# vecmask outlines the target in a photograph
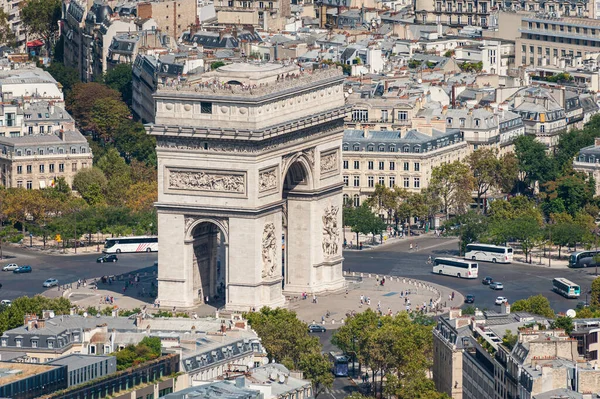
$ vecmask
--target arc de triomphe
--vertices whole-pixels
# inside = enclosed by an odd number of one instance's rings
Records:
[[[159,189],[157,205],[159,240],[158,298],[163,306],[191,307],[200,304],[207,295],[211,303],[234,310],[244,310],[265,305],[273,307],[284,305],[284,293],[296,294],[304,292],[317,294],[342,288],[342,206],[341,145],[344,117],[346,113],[342,72],[336,68],[301,71],[298,66],[277,64],[231,64],[201,75],[202,80],[194,83],[173,82],[160,85],[154,96],[156,109],[155,123],[147,126],[147,132],[157,138]]]

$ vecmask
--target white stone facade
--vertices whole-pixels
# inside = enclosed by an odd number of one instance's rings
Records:
[[[154,97],[156,102],[156,123],[147,126],[148,132],[157,137],[159,181],[158,211],[159,225],[159,298],[161,305],[187,307],[201,303],[203,297],[223,296],[227,309],[244,310],[265,305],[275,307],[284,305],[284,293],[318,293],[343,288],[341,241],[342,212],[341,145],[346,109],[342,87],[343,75],[335,68],[300,74],[297,66],[232,64],[202,76],[208,81],[185,86],[159,88]]]

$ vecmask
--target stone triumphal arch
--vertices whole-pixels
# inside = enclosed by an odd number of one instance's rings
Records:
[[[158,295],[162,306],[190,307],[201,303],[207,295],[211,302],[229,309],[247,310],[252,307],[284,305],[284,293],[296,294],[304,292],[317,294],[342,288],[342,208],[341,149],[343,121],[346,111],[342,72],[335,68],[304,71],[293,65],[271,64],[231,64],[202,75],[197,82],[166,82],[155,92],[156,114],[155,123],[147,126],[148,133],[156,137],[160,181],[157,206],[159,226],[159,248]]]

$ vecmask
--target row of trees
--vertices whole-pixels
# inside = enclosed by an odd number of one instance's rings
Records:
[[[419,398],[440,399],[448,397],[436,391],[432,381],[428,377],[432,364],[433,359],[432,322],[428,320],[412,318],[408,313],[402,312],[395,316],[381,316],[369,309],[363,312],[348,318],[345,324],[334,334],[332,342],[345,353],[354,355],[361,366],[367,366],[371,371],[372,384],[375,397],[395,397],[400,399]],[[375,375],[384,377],[376,380]]]

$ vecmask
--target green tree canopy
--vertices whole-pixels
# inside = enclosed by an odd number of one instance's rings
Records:
[[[556,175],[556,166],[554,158],[548,156],[546,152],[546,146],[542,143],[538,141],[531,135],[518,136],[514,143],[515,147],[515,152],[519,165],[519,169],[524,175],[524,182],[530,186],[537,180],[542,184],[553,179]]]
[[[526,299],[519,300],[513,303],[511,307],[511,311],[523,311],[528,312],[549,318],[554,318],[554,312],[550,305],[549,301],[544,295],[538,294],[539,295],[531,296]]]
[[[456,162],[443,164],[437,167],[433,168],[429,185],[432,194],[438,197],[448,220],[451,211],[458,215],[466,212],[471,201],[471,194],[473,187],[473,179],[468,166],[460,161],[454,161]]]
[[[67,98],[70,92],[75,84],[79,83],[80,81],[78,73],[76,69],[66,66],[62,63],[58,62],[54,62],[45,70],[58,82],[62,85],[63,92]]]
[[[59,0],[28,0],[21,4],[21,9],[20,13],[22,21],[30,35],[41,37],[45,42],[46,50],[51,51],[51,45],[58,31],[59,27],[58,23],[61,17],[62,12],[61,7],[63,3]]]
[[[104,83],[109,87],[121,93],[123,99],[127,104],[131,104],[132,96],[132,65],[127,63],[121,63],[110,69],[104,74],[103,79]]]
[[[105,204],[106,201],[104,195],[107,185],[107,180],[102,170],[97,167],[93,167],[91,168],[86,168],[79,171],[75,176],[73,180],[73,189],[79,192],[83,199],[90,205],[96,205]]]
[[[80,129],[84,131],[96,131],[97,127],[93,119],[92,110],[97,100],[106,99],[120,100],[121,96],[119,92],[103,84],[95,82],[90,83],[79,83],[75,84],[66,100],[66,104],[67,110],[76,121]]]

